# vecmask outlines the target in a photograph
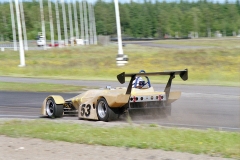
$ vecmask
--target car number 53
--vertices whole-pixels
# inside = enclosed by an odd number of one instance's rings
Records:
[[[92,105],[88,104],[89,105],[83,104],[81,108],[81,116],[86,116],[87,118],[90,114],[91,106]]]

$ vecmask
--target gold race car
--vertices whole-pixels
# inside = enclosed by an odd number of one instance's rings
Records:
[[[157,72],[153,72],[147,73],[142,70],[138,73],[133,73],[127,74],[124,72],[116,76],[118,80],[121,84],[125,83],[125,77],[131,77],[128,87],[121,87],[111,88],[110,86],[105,89],[98,89],[89,90],[74,97],[69,99],[64,100],[62,96],[58,95],[51,95],[47,97],[44,101],[41,109],[41,113],[43,116],[47,116],[51,118],[59,118],[65,115],[71,114],[73,113],[77,114],[79,119],[87,119],[105,121],[109,121],[116,120],[121,115],[127,112],[144,111],[151,111],[156,114],[171,115],[171,103],[175,101],[180,98],[181,92],[179,91],[170,91],[171,87],[172,81],[175,77],[175,75],[179,75],[185,82],[188,78],[188,71],[186,68],[185,70],[171,71]],[[155,91],[150,82],[149,76],[156,76],[158,75],[168,75],[169,78],[164,91]],[[141,77],[145,78],[143,81]]]

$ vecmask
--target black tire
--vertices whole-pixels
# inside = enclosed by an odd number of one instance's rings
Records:
[[[52,97],[51,97],[47,99],[46,104],[46,110],[48,117],[53,118],[59,118],[63,116],[63,105],[61,104],[57,105]]]
[[[117,112],[118,108],[116,109],[110,108],[107,102],[104,98],[100,98],[97,103],[97,107],[96,107],[98,119],[101,121],[106,121],[104,122],[115,120],[119,117],[119,114]]]

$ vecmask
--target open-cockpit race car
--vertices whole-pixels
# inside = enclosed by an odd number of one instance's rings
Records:
[[[58,95],[51,95],[46,98],[43,103],[41,110],[41,114],[53,118],[58,118],[72,113],[76,113],[79,119],[85,119],[105,121],[111,121],[117,119],[121,115],[127,112],[144,111],[151,111],[158,114],[171,115],[171,103],[175,101],[180,98],[181,92],[179,91],[170,91],[171,87],[172,81],[175,77],[175,75],[179,75],[185,82],[188,78],[188,70],[187,69],[183,70],[173,71],[156,72],[152,72],[146,73],[142,70],[138,73],[133,73],[127,74],[124,72],[116,76],[118,80],[121,84],[125,83],[125,77],[131,77],[128,87],[117,87],[115,88],[107,87],[104,89],[98,89],[89,90],[74,97],[66,100],[64,100],[62,96]],[[169,78],[164,91],[155,91],[151,85],[150,80],[147,76],[156,76],[159,75],[168,75]],[[147,82],[143,81],[141,77],[145,77],[146,81]]]

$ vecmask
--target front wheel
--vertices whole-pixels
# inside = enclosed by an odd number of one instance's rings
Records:
[[[97,103],[97,115],[99,120],[107,122],[108,121],[114,120],[118,118],[118,113],[114,113],[116,112],[114,109],[110,108],[107,102],[104,98],[100,98]]]
[[[58,105],[57,105],[52,97],[51,97],[47,99],[46,106],[46,110],[48,117],[53,118],[58,118],[63,116],[63,106],[62,104]]]

